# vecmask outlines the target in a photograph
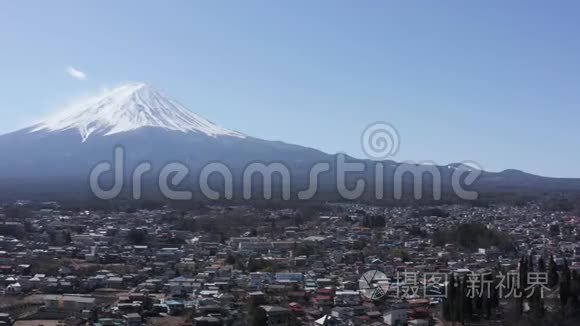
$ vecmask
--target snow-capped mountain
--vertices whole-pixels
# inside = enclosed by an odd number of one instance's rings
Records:
[[[150,163],[152,168],[148,175],[150,188],[157,189],[159,172],[169,163],[178,162],[188,167],[189,184],[195,184],[201,170],[209,163],[218,162],[227,166],[232,172],[236,189],[240,191],[245,168],[253,163],[282,163],[289,171],[293,190],[303,190],[311,181],[311,168],[318,163],[329,163],[329,172],[320,176],[318,198],[336,199],[337,167],[336,157],[311,148],[255,138],[217,125],[200,116],[146,84],[139,83],[122,86],[76,103],[70,107],[30,127],[0,136],[0,200],[34,197],[48,199],[78,195],[90,196],[88,179],[94,167],[104,161],[113,164],[115,148],[124,148],[122,163],[122,178],[131,180],[136,167],[145,162]],[[480,189],[498,189],[514,191],[521,189],[565,190],[569,189],[580,190],[580,180],[546,178],[509,170],[498,173],[481,172],[481,176],[476,185]],[[357,176],[366,179],[367,189],[372,189],[375,161],[348,159],[352,162],[364,163],[366,170]],[[461,164],[439,166],[442,181],[449,191],[453,173]],[[392,177],[399,164],[391,161],[385,165],[384,177]],[[406,179],[409,184],[414,180]],[[346,178],[352,181],[357,178]]]
[[[221,136],[230,136],[244,138],[243,134],[223,128],[192,112],[176,101],[166,97],[145,83],[136,83],[122,86],[74,104],[71,108],[65,110],[30,128],[30,132],[45,131],[49,132],[71,130],[78,130],[83,142],[92,135],[102,135],[106,136],[134,130],[145,127],[152,127],[188,133],[199,133],[214,137]]]
[[[301,167],[325,159],[328,155],[317,150],[305,147],[255,138],[220,126],[197,114],[148,85],[138,83],[125,85],[73,104],[54,115],[29,127],[0,136],[0,152],[3,156],[0,162],[0,198],[3,186],[11,185],[6,191],[12,192],[23,184],[27,184],[24,194],[29,194],[41,181],[49,193],[66,180],[67,185],[75,184],[80,187],[88,185],[88,177],[93,167],[102,161],[113,162],[114,148],[123,147],[124,178],[130,176],[135,167],[144,162],[152,163],[151,177],[168,163],[179,162],[190,168],[190,180],[194,179],[202,167],[211,162],[223,162],[235,172],[254,161],[266,162],[281,161],[298,170],[306,170]]]

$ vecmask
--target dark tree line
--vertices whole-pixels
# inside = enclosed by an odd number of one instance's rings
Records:
[[[450,228],[436,231],[433,236],[433,241],[435,246],[442,246],[448,243],[455,244],[465,249],[471,250],[475,250],[479,248],[487,248],[495,246],[505,251],[509,251],[513,250],[512,242],[509,236],[494,230],[488,229],[485,225],[478,223],[466,223]]]
[[[463,323],[481,318],[490,319],[493,315],[493,313],[499,304],[499,298],[495,284],[495,273],[482,274],[483,282],[490,283],[490,286],[485,286],[478,289],[478,293],[471,292],[474,288],[468,274],[462,275],[449,274],[446,291],[446,296],[443,302],[442,309],[443,317],[446,321]]]

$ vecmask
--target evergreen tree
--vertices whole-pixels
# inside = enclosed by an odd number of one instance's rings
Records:
[[[462,324],[464,324],[465,319],[464,310],[464,302],[465,298],[467,295],[466,287],[466,283],[464,282],[458,277],[456,280],[459,284],[458,287],[458,291],[459,295],[456,296],[457,314],[457,321],[458,321]]]
[[[446,297],[444,298],[443,307],[443,315],[444,319],[448,321],[452,321],[454,313],[453,310],[454,296],[455,298],[454,284],[455,280],[452,272],[449,277],[449,278],[446,290]]]
[[[568,264],[566,259],[564,259],[564,266],[561,279],[560,282],[560,288],[559,286],[560,294],[560,300],[562,311],[565,312],[565,308],[568,302],[570,289],[570,284],[571,278],[570,271],[568,267]]]
[[[495,297],[494,291],[495,293],[495,288],[493,287],[493,283],[494,279],[492,274],[485,274],[484,277],[483,275],[485,284],[490,284],[489,287],[485,286],[484,291],[485,308],[486,318],[490,319],[492,315],[492,311],[498,306],[495,303]]]
[[[536,302],[536,312],[538,316],[543,317],[546,310],[544,306],[544,299],[542,294],[543,288],[542,290],[541,285],[537,285],[536,293],[535,294],[537,295]],[[538,272],[541,273],[545,274],[546,272],[546,263],[544,260],[544,258],[540,258],[538,262]]]
[[[549,265],[548,270],[549,268],[548,275],[548,286],[551,288],[559,284],[559,277],[557,264],[555,263],[553,255],[551,255],[550,258]]]
[[[544,260],[543,257],[539,257],[541,258],[538,261],[538,272],[546,272],[546,265]]]
[[[527,261],[525,257],[521,257],[519,267],[519,278],[518,299],[517,298],[518,304],[519,314],[520,316],[524,313],[523,312],[524,299],[526,295],[527,281],[528,265]]]
[[[537,285],[532,289],[533,293],[532,298],[530,298],[530,304],[533,310],[533,313],[538,317],[543,317],[545,312],[544,301],[542,294],[542,290],[541,286]],[[544,258],[540,258],[538,262],[538,273],[546,273],[546,265],[543,259]]]
[[[576,309],[579,305],[580,285],[580,278],[576,270],[575,269],[572,273],[570,286],[570,290],[569,294],[571,301],[572,304]]]
[[[248,319],[247,324],[253,326],[262,326],[267,325],[267,317],[266,313],[262,308],[257,305],[253,303],[249,303],[248,306]]]
[[[463,314],[464,318],[462,322],[466,319],[469,320],[472,318],[473,312],[473,300],[471,296],[472,295],[467,295],[467,283],[468,277],[469,276],[465,275],[463,281],[464,288],[463,299]]]

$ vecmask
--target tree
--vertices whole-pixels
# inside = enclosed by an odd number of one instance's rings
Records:
[[[386,226],[386,219],[384,216],[380,215],[365,215],[363,219],[362,225],[365,227],[372,228],[382,228]]]
[[[463,300],[464,300],[466,288],[464,283],[463,285],[459,276],[454,276],[452,272],[449,278],[446,291],[446,296],[444,299],[442,308],[443,310],[443,317],[446,321],[450,321],[454,326],[458,321],[463,323],[465,318],[464,309],[465,309]]]
[[[317,242],[308,242],[300,245],[295,249],[295,255],[298,256],[304,256],[309,257],[312,255],[319,254],[321,251],[321,249]]]
[[[266,313],[261,307],[256,304],[252,302],[248,303],[248,320],[247,324],[253,326],[260,326],[267,325],[267,317]]]
[[[570,287],[570,291],[569,293],[571,300],[572,305],[576,308],[577,308],[579,304],[580,286],[580,278],[576,270],[575,269],[572,273]]]
[[[549,229],[550,235],[554,236],[558,236],[560,233],[560,229],[559,225],[555,224],[551,225],[550,225]]]
[[[235,265],[236,261],[236,257],[233,255],[228,255],[225,261],[226,264],[229,265]]]
[[[454,321],[455,309],[454,300],[455,302],[455,279],[453,273],[451,273],[448,282],[446,290],[446,296],[444,299],[442,307],[443,309],[443,318],[447,321]]]
[[[548,270],[548,286],[551,288],[555,287],[554,286],[559,284],[559,277],[557,264],[555,263],[553,255],[551,255],[550,258]]]
[[[419,226],[414,225],[407,229],[407,230],[411,236],[423,237],[427,237],[427,232],[426,232],[419,227]]]
[[[145,243],[147,239],[147,232],[145,229],[141,229],[133,228],[128,233],[127,237],[129,242],[135,245],[140,245]]]
[[[429,209],[424,209],[417,211],[413,212],[414,217],[419,217],[428,216],[426,217],[432,216],[443,217],[447,217],[451,214],[439,208],[427,208]]]
[[[64,243],[66,244],[70,244],[72,241],[71,233],[69,231],[65,231],[63,236],[64,238]]]
[[[540,257],[538,261],[538,272],[546,272],[546,265],[544,260],[543,257]]]
[[[31,218],[34,216],[32,211],[30,208],[19,206],[11,206],[4,208],[4,215],[9,218],[13,219],[17,219],[19,220]]]
[[[247,268],[249,272],[253,272],[262,271],[270,272],[273,270],[271,262],[261,259],[255,259],[252,257],[250,257]]]
[[[390,250],[390,254],[394,257],[396,257],[401,258],[403,262],[405,262],[409,261],[410,257],[410,256],[407,250],[395,248]]]
[[[467,295],[466,286],[468,284],[468,276],[467,273],[464,277],[463,282],[464,286],[463,297],[463,317],[462,324],[466,317],[468,320],[472,318],[473,312],[473,300],[471,296]]]
[[[568,260],[564,259],[564,266],[560,283],[559,292],[560,290],[560,302],[562,311],[565,312],[565,308],[568,302],[570,291],[571,276],[567,261]]]
[[[520,281],[517,298],[518,312],[518,316],[521,316],[523,313],[524,298],[526,297],[527,280],[528,270],[528,265],[526,257],[521,257],[519,265],[519,283]]]
[[[475,250],[479,248],[487,248],[495,246],[505,251],[509,251],[513,250],[513,246],[510,237],[507,235],[494,230],[488,229],[485,225],[478,223],[464,223],[452,228],[437,230],[433,236],[433,242],[435,246],[442,246],[448,243],[453,243],[458,245],[465,249],[471,250]]]
[[[530,305],[533,312],[537,317],[543,317],[545,312],[544,301],[542,295],[542,290],[539,285],[535,285],[533,289],[532,296],[529,301],[530,301]],[[542,257],[538,261],[538,273],[546,273],[546,265]]]
[[[182,213],[178,220],[178,222],[176,226],[176,229],[185,231],[196,232],[197,230],[197,225],[196,221],[194,217],[186,216]]]

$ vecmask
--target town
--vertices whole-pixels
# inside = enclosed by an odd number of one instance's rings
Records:
[[[546,318],[571,318],[578,310],[580,258],[579,218],[570,212],[546,209],[534,200],[521,205],[445,205],[426,207],[383,207],[349,203],[335,203],[285,208],[246,206],[206,206],[185,210],[168,207],[87,210],[64,208],[57,202],[35,202],[22,200],[4,205],[0,213],[0,318],[1,324],[22,326],[83,325],[278,325],[442,325],[454,323],[481,325],[514,324]],[[523,264],[547,275],[541,284],[542,296],[510,298],[504,294],[492,300],[469,301],[469,308],[463,303],[459,318],[449,297],[450,280],[483,273],[518,273]]]

